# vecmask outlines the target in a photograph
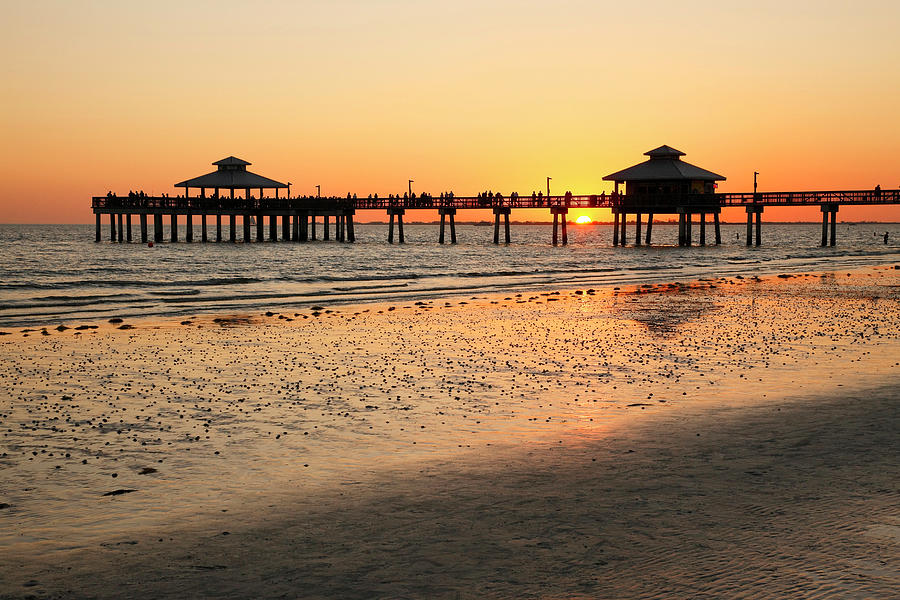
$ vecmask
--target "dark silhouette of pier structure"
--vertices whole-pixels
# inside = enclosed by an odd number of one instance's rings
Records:
[[[493,211],[493,243],[500,244],[503,220],[503,242],[511,243],[510,216],[513,209],[548,209],[553,218],[552,245],[568,244],[567,216],[570,209],[611,208],[614,220],[612,244],[626,246],[628,216],[634,217],[634,246],[651,243],[654,216],[678,215],[678,245],[692,246],[694,218],[699,218],[699,245],[707,245],[707,217],[712,217],[713,243],[721,244],[720,218],[721,208],[745,206],[747,218],[746,244],[760,246],[762,213],[767,206],[818,206],[822,215],[821,246],[836,245],[836,215],[841,205],[879,205],[900,204],[900,189],[882,190],[879,185],[870,190],[789,192],[716,193],[716,183],[726,178],[681,160],[685,154],[666,145],[647,152],[648,160],[603,178],[615,184],[613,193],[551,195],[540,192],[527,195],[485,192],[472,196],[457,196],[451,192],[438,195],[405,193],[401,195],[355,197],[290,196],[290,185],[247,171],[251,163],[232,156],[213,163],[218,170],[174,185],[185,190],[183,196],[147,196],[142,192],[130,192],[126,197],[109,193],[91,198],[96,221],[96,242],[102,239],[101,215],[109,215],[110,241],[132,241],[132,215],[138,215],[141,243],[149,242],[148,224],[152,218],[152,241],[163,242],[163,220],[170,219],[170,241],[179,242],[179,218],[185,223],[184,241],[193,242],[193,217],[200,218],[202,242],[209,242],[208,219],[215,216],[215,242],[223,241],[222,219],[228,219],[227,241],[237,242],[237,217],[241,217],[242,241],[316,241],[319,222],[323,241],[332,237],[339,242],[355,242],[354,217],[361,210],[385,211],[389,219],[387,240],[395,242],[395,222],[398,243],[405,243],[403,220],[406,210],[436,210],[440,216],[439,241],[443,245],[448,224],[451,244],[457,242],[455,217],[459,209]]]

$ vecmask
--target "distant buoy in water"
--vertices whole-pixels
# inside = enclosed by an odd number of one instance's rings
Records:
[[[152,248],[154,245],[154,243],[153,242],[149,242],[148,245],[148,247]]]

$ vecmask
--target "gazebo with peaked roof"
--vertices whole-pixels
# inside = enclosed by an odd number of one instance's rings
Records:
[[[628,213],[635,216],[635,243],[641,245],[641,214],[647,215],[647,231],[646,244],[650,243],[654,214],[679,214],[679,245],[691,245],[692,215],[700,215],[700,243],[705,246],[705,221],[707,213],[714,216],[715,234],[715,243],[719,244],[721,240],[719,221],[720,203],[715,191],[717,181],[723,181],[725,177],[681,160],[685,153],[669,146],[664,145],[644,153],[648,160],[603,177],[607,181],[615,181],[615,195],[613,244],[626,243],[626,221]],[[620,184],[625,184],[625,194],[620,196],[619,189]]]
[[[617,191],[620,184],[625,184],[625,196],[666,196],[675,197],[690,194],[712,194],[715,190],[715,182],[725,180],[725,177],[681,160],[685,153],[666,145],[664,145],[644,153],[649,159],[641,163],[603,177],[604,180],[615,182]]]
[[[246,167],[252,163],[233,156],[228,157],[212,163],[218,170],[174,184],[176,188],[185,188],[185,197],[189,195],[189,188],[199,188],[201,192],[201,197],[205,197],[207,189],[213,189],[215,196],[219,196],[219,190],[228,189],[232,198],[235,194],[235,190],[245,190],[246,195],[249,199],[251,189],[259,189],[261,198],[265,189],[274,189],[276,199],[280,189],[289,188],[289,185],[248,171]]]

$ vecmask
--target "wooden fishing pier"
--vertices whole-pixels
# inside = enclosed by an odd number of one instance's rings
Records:
[[[243,242],[282,241],[306,242],[316,240],[320,224],[322,240],[334,239],[341,242],[355,242],[354,219],[357,210],[385,211],[389,219],[387,241],[393,243],[396,222],[397,242],[404,243],[403,219],[407,210],[436,210],[440,218],[438,242],[444,244],[448,224],[451,244],[457,242],[455,218],[458,209],[493,211],[493,243],[500,244],[503,220],[503,242],[510,243],[510,215],[513,209],[548,209],[553,218],[552,245],[568,244],[567,215],[570,209],[607,208],[614,214],[613,245],[627,245],[627,224],[629,215],[634,218],[634,245],[650,244],[654,216],[678,215],[678,245],[692,246],[694,219],[698,219],[699,245],[707,245],[706,224],[711,215],[714,244],[721,243],[719,216],[722,208],[744,206],[747,217],[746,244],[760,246],[763,209],[768,206],[818,206],[822,215],[821,246],[836,245],[836,215],[841,205],[881,205],[900,204],[900,189],[838,191],[715,193],[715,182],[726,178],[680,160],[684,154],[666,145],[646,153],[649,160],[603,178],[616,184],[613,193],[551,195],[540,192],[527,195],[486,192],[472,196],[415,194],[357,197],[290,196],[289,185],[247,171],[248,162],[231,156],[215,163],[217,171],[175,185],[186,192],[178,196],[150,196],[132,192],[125,196],[110,194],[91,198],[96,221],[96,242],[102,241],[101,217],[108,214],[110,241],[133,242],[132,221],[137,214],[141,243],[164,241],[164,220],[169,219],[169,241],[179,242],[179,221],[184,222],[184,242],[193,242],[195,216],[200,220],[200,242],[238,241],[237,222],[240,217]],[[209,219],[215,218],[214,236],[209,233]],[[227,219],[227,236],[223,236],[223,219]]]

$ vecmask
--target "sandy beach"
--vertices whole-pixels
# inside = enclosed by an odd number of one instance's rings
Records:
[[[900,424],[900,269],[877,267],[860,271],[710,280],[606,289],[576,289],[428,301],[195,318],[172,322],[72,323],[66,328],[6,329],[0,339],[0,430],[0,598],[216,597],[223,598],[892,598],[900,587],[900,448],[896,433]]]

